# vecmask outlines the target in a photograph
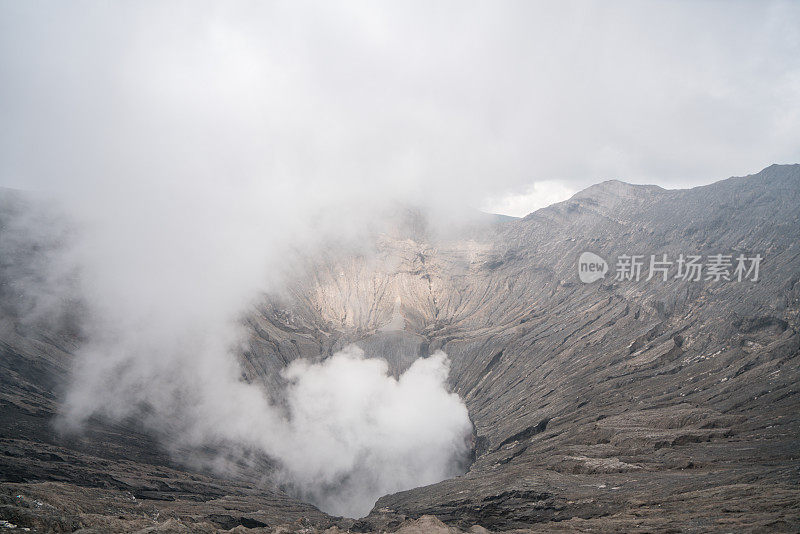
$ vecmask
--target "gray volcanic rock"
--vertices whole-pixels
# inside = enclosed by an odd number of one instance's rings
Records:
[[[400,373],[417,357],[441,348],[452,358],[451,387],[465,399],[475,428],[475,461],[464,476],[380,498],[369,516],[358,521],[333,519],[285,495],[261,489],[242,480],[224,481],[177,466],[134,428],[98,424],[80,443],[62,443],[46,424],[56,410],[54,388],[68,364],[75,337],[66,330],[45,341],[19,329],[11,316],[0,334],[3,352],[1,474],[6,494],[0,518],[23,525],[47,524],[53,530],[103,524],[121,514],[129,522],[113,528],[127,530],[169,518],[195,529],[286,524],[313,530],[328,528],[356,531],[494,530],[567,531],[795,531],[800,529],[800,405],[798,398],[800,339],[800,165],[774,165],[759,173],[688,190],[668,190],[613,181],[591,187],[568,200],[516,220],[489,220],[485,226],[442,236],[415,217],[413,227],[380,236],[371,255],[331,252],[313,259],[281,295],[270,295],[247,319],[252,338],[241,358],[245,377],[278,392],[280,370],[295,358],[323,359],[348,343],[355,342],[371,354],[386,356],[394,373]],[[650,254],[676,261],[679,255],[763,255],[758,281],[675,280],[674,264],[668,280],[646,279]],[[587,250],[608,260],[611,271],[602,281],[584,285],[578,278],[577,258]],[[614,280],[614,259],[625,254],[645,256],[642,280]],[[13,499],[19,493],[53,507],[24,506]],[[137,496],[135,509],[125,504],[127,493]]]
[[[566,201],[497,227],[485,238],[443,242],[394,239],[380,242],[381,262],[370,258],[328,264],[297,284],[295,300],[281,304],[292,321],[267,313],[260,317],[275,344],[288,337],[307,351],[290,351],[286,358],[326,353],[348,340],[370,348],[399,303],[408,336],[421,336],[420,347],[444,349],[452,359],[451,386],[465,399],[476,428],[476,461],[463,477],[381,498],[366,522],[374,528],[386,526],[391,518],[431,515],[463,528],[476,523],[491,529],[527,528],[536,523],[584,518],[586,528],[633,528],[638,523],[650,527],[712,529],[761,525],[789,529],[797,527],[800,435],[798,431],[798,301],[800,286],[800,165],[770,167],[758,174],[689,190],[673,191],[612,181],[594,186]],[[586,286],[577,279],[577,258],[588,250],[610,260],[622,254],[666,255],[761,254],[764,258],[758,282],[674,280],[650,280],[630,281],[603,280]],[[258,361],[272,357],[265,353],[249,355]],[[316,325],[301,333],[297,324]]]

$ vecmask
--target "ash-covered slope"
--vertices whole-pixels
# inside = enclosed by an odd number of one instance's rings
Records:
[[[797,528],[800,435],[798,423],[798,299],[800,288],[800,165],[773,166],[759,173],[689,190],[672,191],[611,181],[591,187],[567,201],[536,212],[522,220],[503,223],[485,235],[463,241],[383,240],[378,258],[329,259],[296,286],[294,297],[267,306],[256,320],[250,360],[253,375],[263,374],[295,357],[323,355],[348,340],[410,357],[442,347],[453,359],[452,386],[465,399],[476,428],[476,461],[466,476],[380,499],[367,522],[376,528],[404,516],[432,514],[452,524],[504,529],[580,517],[567,525],[631,529],[638,525],[703,529],[769,525],[786,529]],[[665,283],[659,276],[645,281],[651,253],[675,262],[680,255],[728,255],[763,256],[758,281],[675,280],[676,264]],[[610,260],[624,254],[645,256],[641,280],[614,281],[614,263],[605,280],[583,285],[578,279],[577,260],[587,250]]]
[[[391,530],[426,513],[462,528],[616,531],[686,529],[707,530],[795,530],[800,528],[800,421],[798,395],[800,263],[800,165],[770,167],[757,174],[680,192],[607,181],[520,220],[495,221],[461,230],[430,228],[416,213],[411,224],[379,239],[372,254],[331,251],[310,259],[282,294],[269,296],[248,318],[252,338],[241,358],[246,379],[263,382],[269,392],[279,391],[280,370],[295,358],[323,359],[351,341],[387,359],[396,374],[417,358],[442,347],[452,359],[451,384],[467,403],[475,428],[475,459],[467,475],[379,499],[370,516],[356,522],[332,520],[312,507],[242,479],[225,481],[175,466],[176,459],[164,456],[148,437],[126,427],[98,424],[79,442],[65,442],[48,425],[57,408],[58,386],[79,336],[69,321],[49,331],[18,324],[12,308],[5,306],[0,341],[3,352],[2,435],[3,518],[30,525],[113,525],[112,529],[135,529],[172,519],[175,530],[288,523],[311,531],[334,524],[357,531]],[[676,261],[679,255],[762,255],[758,281],[675,280],[676,264],[665,281],[647,278],[650,254]],[[584,285],[578,278],[578,256],[588,250],[608,260],[611,271],[604,280]],[[627,254],[645,256],[641,280],[613,280],[616,257]]]

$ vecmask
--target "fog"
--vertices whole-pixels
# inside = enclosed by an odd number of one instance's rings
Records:
[[[43,275],[30,277],[37,315],[63,290],[65,272],[81,297],[83,339],[65,395],[60,429],[77,432],[92,415],[117,420],[138,416],[172,449],[222,444],[261,451],[279,460],[281,481],[330,512],[359,515],[381,494],[451,476],[464,453],[469,424],[463,403],[447,391],[447,357],[440,353],[417,362],[397,381],[387,376],[379,354],[360,355],[353,347],[318,365],[297,363],[286,370],[288,413],[271,406],[263,389],[241,381],[236,356],[244,337],[239,320],[266,291],[279,290],[297,252],[307,255],[334,242],[360,243],[389,207],[426,205],[439,227],[451,224],[463,208],[512,203],[516,214],[525,213],[521,200],[544,190],[570,191],[609,177],[671,186],[703,183],[800,157],[800,63],[797,3],[619,3],[606,10],[593,3],[346,3],[166,2],[107,3],[7,2],[0,5],[0,184],[39,192],[61,205],[72,229],[60,255],[42,260]],[[24,231],[32,235],[48,225],[30,222]]]

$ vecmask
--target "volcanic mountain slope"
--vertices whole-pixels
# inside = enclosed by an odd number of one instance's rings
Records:
[[[475,427],[475,461],[464,476],[381,498],[368,517],[355,521],[333,519],[279,492],[259,489],[243,480],[222,480],[178,466],[181,460],[164,456],[136,427],[95,422],[89,435],[66,442],[48,426],[57,403],[57,387],[77,342],[68,322],[51,331],[20,327],[11,308],[3,307],[2,437],[0,463],[4,491],[0,519],[46,530],[69,530],[84,525],[109,530],[254,527],[283,524],[316,530],[332,525],[357,531],[446,528],[420,516],[431,515],[456,528],[619,531],[651,530],[797,530],[800,526],[800,421],[798,395],[800,275],[800,165],[772,166],[759,173],[689,190],[672,191],[612,181],[593,186],[570,199],[517,220],[498,222],[443,240],[433,228],[381,236],[374,254],[351,255],[335,251],[310,259],[306,268],[281,295],[271,295],[250,315],[251,341],[241,360],[245,377],[277,392],[285,363],[297,358],[323,359],[351,341],[388,359],[395,374],[440,347],[452,358],[451,387],[464,398]],[[679,255],[762,255],[759,280],[686,280],[655,277],[646,281],[650,254],[676,261]],[[607,259],[611,272],[602,280],[586,285],[578,280],[577,260],[587,250]],[[622,255],[645,255],[641,279],[614,281],[614,260]]]
[[[593,186],[569,200],[499,226],[494,234],[459,242],[435,243],[395,239],[382,243],[383,259],[330,261],[296,285],[294,298],[266,308],[257,324],[250,360],[256,373],[278,354],[284,359],[326,353],[346,341],[358,340],[363,347],[382,346],[385,354],[409,355],[442,348],[452,357],[451,385],[465,399],[476,428],[476,461],[466,476],[380,499],[367,522],[378,527],[395,517],[429,514],[463,527],[476,523],[492,529],[524,528],[534,523],[584,518],[559,525],[633,529],[637,524],[700,529],[768,525],[790,529],[797,526],[800,473],[798,419],[798,302],[800,283],[800,166],[771,166],[760,173],[689,190],[673,191],[612,181]],[[613,271],[602,281],[583,285],[577,278],[577,258],[587,250],[609,259],[625,254],[668,256],[726,254],[764,257],[758,281],[675,280],[676,265],[665,282],[659,277],[646,281],[647,265],[639,281],[615,281]],[[400,323],[402,331],[385,331]],[[409,361],[393,361],[399,369]]]

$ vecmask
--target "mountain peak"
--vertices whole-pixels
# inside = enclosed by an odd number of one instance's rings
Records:
[[[655,185],[644,185],[627,183],[616,179],[612,179],[591,186],[573,195],[572,200],[576,200],[588,198],[609,197],[615,197],[628,199],[639,198],[652,198],[653,196],[665,191],[662,187]]]

